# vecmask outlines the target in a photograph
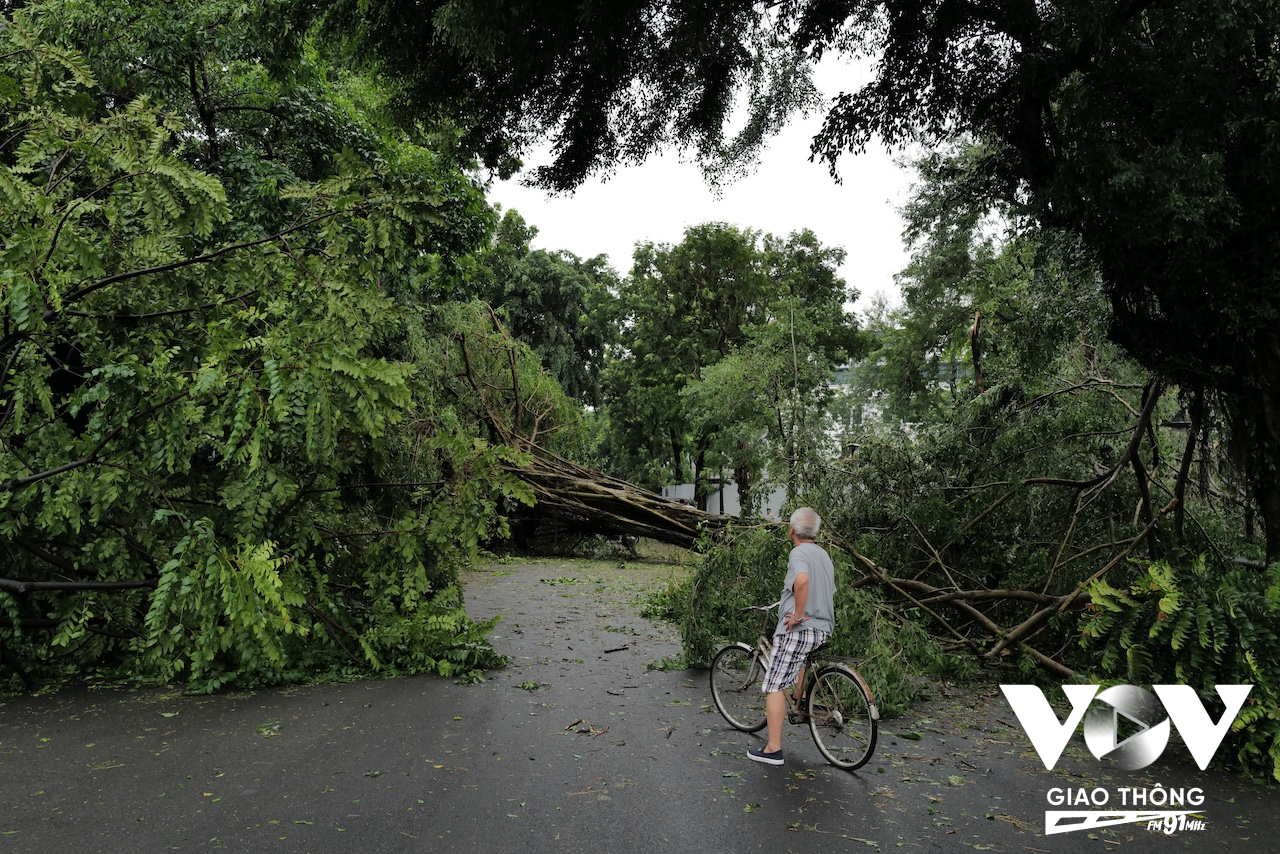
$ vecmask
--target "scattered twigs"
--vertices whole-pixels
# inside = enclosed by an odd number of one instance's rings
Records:
[[[1075,673],[1069,667],[1030,646],[1023,639],[1042,622],[1064,607],[1066,597],[1054,597],[1027,591],[991,590],[945,591],[918,579],[896,578],[857,550],[852,544],[837,535],[830,538],[832,545],[846,552],[865,567],[870,578],[896,592],[913,605],[928,613],[940,626],[972,651],[990,657],[999,654],[1000,650],[1014,644],[1031,656],[1044,668],[1062,677],[1069,677]],[[1036,613],[1047,612],[1022,623],[1011,631],[1006,631],[971,602],[998,601],[1035,601],[1046,606]],[[1004,645],[984,652],[975,640],[938,614],[930,605],[946,604],[966,617]]]
[[[1103,567],[1087,579],[1079,584],[1074,592],[1065,597],[1067,601],[1057,608],[1059,612],[1066,609],[1079,597],[1084,594],[1085,588],[1090,584],[1106,574],[1119,563],[1130,555],[1149,534],[1159,520],[1176,506],[1174,501],[1172,501],[1161,509],[1156,516],[1137,536],[1130,540],[1126,548]]]

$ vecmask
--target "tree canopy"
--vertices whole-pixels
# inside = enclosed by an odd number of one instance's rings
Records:
[[[718,222],[689,227],[679,245],[644,244],[637,248],[632,273],[622,284],[619,356],[610,364],[606,384],[613,466],[638,482],[657,485],[692,477],[699,506],[705,508],[707,470],[721,465],[735,471],[741,493],[762,475],[770,439],[780,456],[798,427],[799,412],[822,403],[812,398],[830,377],[835,364],[865,349],[854,318],[844,307],[854,296],[835,272],[844,250],[823,246],[811,231],[798,232],[783,240]]]
[[[586,1],[551,5],[516,0],[458,0],[425,4],[391,1],[374,4],[339,3],[327,19],[348,26],[383,64],[406,80],[399,97],[405,108],[466,116],[473,150],[508,156],[542,134],[552,133],[556,160],[534,179],[559,190],[671,144],[694,151],[710,168],[737,161],[793,111],[815,104],[809,71],[823,55],[866,56],[876,61],[874,78],[861,89],[833,97],[812,150],[835,167],[840,156],[871,143],[983,141],[987,146],[978,190],[1008,203],[1024,215],[1077,234],[1100,273],[1112,310],[1111,336],[1148,367],[1186,388],[1213,394],[1232,423],[1232,443],[1247,471],[1266,527],[1269,559],[1280,559],[1280,375],[1271,368],[1280,345],[1276,187],[1280,174],[1272,131],[1277,77],[1274,49],[1280,30],[1280,4],[1273,0],[1096,3],[1092,0],[967,4],[938,0],[790,0],[780,3],[665,4],[641,0],[603,8]],[[750,109],[741,136],[728,138],[727,119],[736,92],[744,92]]]

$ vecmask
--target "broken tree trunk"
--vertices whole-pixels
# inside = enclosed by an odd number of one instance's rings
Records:
[[[644,537],[691,550],[703,534],[723,530],[732,518],[705,512],[639,488],[627,482],[578,465],[534,446],[529,464],[511,470],[531,487],[537,500],[535,511],[538,515],[588,529],[593,533],[623,536]]]

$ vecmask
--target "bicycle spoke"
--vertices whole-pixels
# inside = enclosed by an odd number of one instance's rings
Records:
[[[752,650],[741,646],[734,645],[722,649],[713,659],[710,678],[713,699],[718,710],[734,728],[747,732],[755,732],[766,725],[764,696],[760,692],[763,675],[763,669]]]
[[[858,680],[840,667],[828,667],[818,673],[810,690],[808,706],[810,731],[819,749],[830,762],[838,767],[853,770],[865,764],[874,749],[877,736],[877,724],[869,697]]]

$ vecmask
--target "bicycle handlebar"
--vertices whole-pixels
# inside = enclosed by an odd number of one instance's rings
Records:
[[[769,605],[757,606],[747,606],[739,610],[739,613],[744,614],[750,611],[768,612],[782,604],[780,600]]]

